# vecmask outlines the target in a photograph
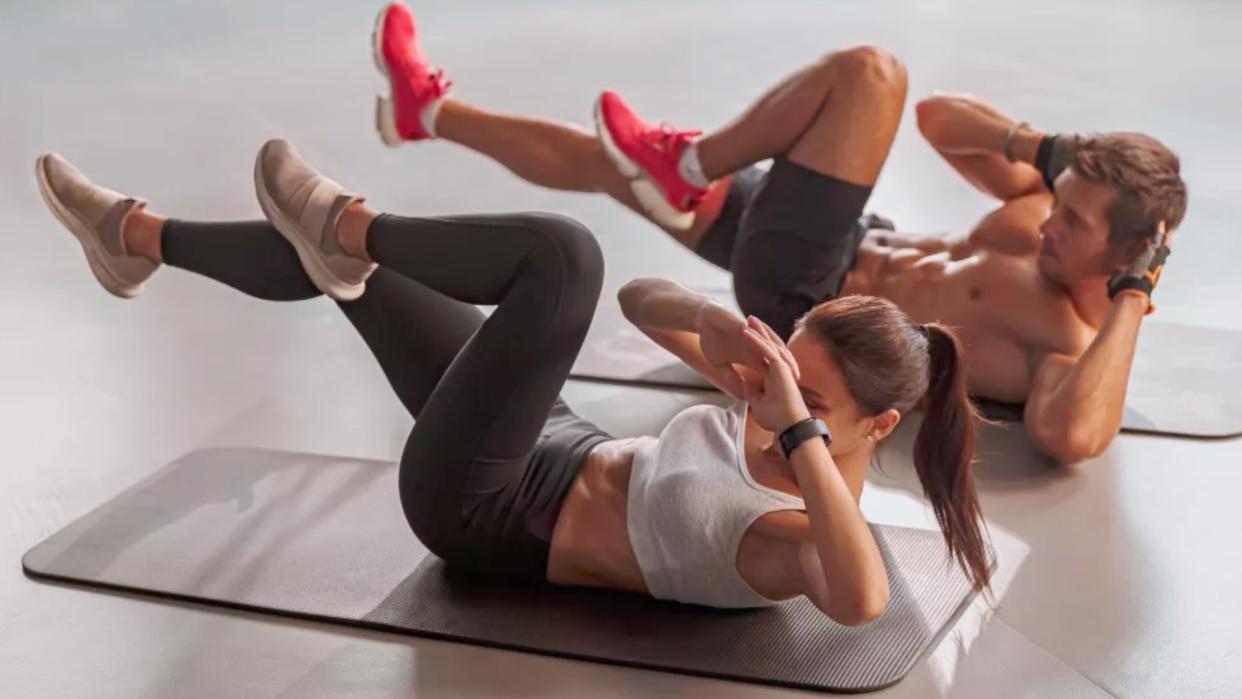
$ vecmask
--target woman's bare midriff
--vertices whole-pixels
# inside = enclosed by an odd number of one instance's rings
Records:
[[[553,531],[547,574],[547,581],[562,585],[604,587],[646,592],[646,587],[629,539],[626,519],[628,488],[633,461],[639,438],[605,441],[592,450],[564,500]]]
[[[644,593],[648,591],[630,542],[627,524],[628,488],[636,450],[642,438],[606,441],[594,448],[566,496],[553,531],[547,574],[547,581],[559,585],[612,588]],[[772,535],[756,532],[760,524],[771,518],[783,519],[788,527],[788,512],[776,511],[760,517],[743,536],[737,554],[738,571],[750,586],[769,599],[784,599],[800,594],[805,583],[801,572],[798,543],[773,545]],[[762,455],[765,439],[747,439],[755,445],[745,457],[753,478],[763,486],[797,495],[796,481],[788,466],[774,466],[773,458]],[[748,419],[748,432],[761,429]],[[861,473],[855,490],[861,491]]]

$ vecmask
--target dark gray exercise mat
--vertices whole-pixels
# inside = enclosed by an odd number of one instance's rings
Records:
[[[1212,438],[1242,436],[1242,331],[1147,320],[1143,323],[1129,385],[1122,429],[1129,432]],[[707,381],[645,336],[624,318],[613,294],[604,294],[585,344],[572,371],[574,378],[676,388],[713,389]],[[987,414],[998,419],[1021,419],[1021,410],[996,405]],[[731,307],[735,307],[725,289],[699,289]]]
[[[974,596],[963,576],[948,561],[938,532],[883,526],[874,527],[888,563],[892,593],[888,613],[866,628],[847,628],[831,622],[805,600],[761,610],[725,611],[655,601],[638,595],[534,585],[516,586],[453,575],[411,535],[397,503],[395,466],[383,462],[255,449],[210,449],[186,455],[34,547],[23,558],[24,571],[34,577],[484,645],[629,666],[828,691],[868,691],[897,682],[954,621]]]

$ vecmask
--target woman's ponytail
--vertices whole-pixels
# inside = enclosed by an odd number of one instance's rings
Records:
[[[914,445],[914,462],[919,479],[932,507],[950,551],[966,572],[977,591],[988,587],[991,574],[981,523],[981,512],[972,478],[972,470],[977,412],[968,394],[961,359],[961,348],[955,335],[945,327],[932,323],[921,327],[927,338],[930,358],[928,388],[923,401],[924,419]]]

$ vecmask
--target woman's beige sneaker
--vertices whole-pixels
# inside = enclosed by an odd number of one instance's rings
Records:
[[[347,192],[337,183],[319,174],[284,140],[276,139],[268,142],[261,148],[256,159],[254,176],[258,200],[267,218],[294,247],[307,274],[319,290],[339,301],[352,301],[365,291],[365,282],[375,268],[375,264],[346,254],[338,245],[336,226],[343,211],[353,203],[363,201],[363,197]]]
[[[36,176],[42,197],[53,214],[78,240],[84,251],[91,270],[107,291],[121,298],[132,298],[143,291],[143,282],[160,266],[146,257],[128,254],[125,248],[122,232],[124,223],[131,213],[146,206],[146,202],[93,184],[67,160],[55,153],[48,153],[39,157],[36,164]]]

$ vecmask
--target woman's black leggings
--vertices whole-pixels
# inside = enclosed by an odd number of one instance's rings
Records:
[[[369,347],[415,423],[402,455],[399,476],[400,501],[413,531],[430,550],[454,565],[511,578],[545,581],[551,535],[562,501],[590,449],[610,436],[571,412],[558,397],[590,325],[602,284],[603,262],[597,242],[584,226],[561,216],[529,214],[414,219],[383,214],[370,225],[367,250],[378,266],[360,299],[338,304]],[[169,220],[162,235],[166,263],[215,279],[257,298],[284,301],[319,297],[290,244],[267,222],[197,223]],[[473,304],[498,306],[487,319]]]

